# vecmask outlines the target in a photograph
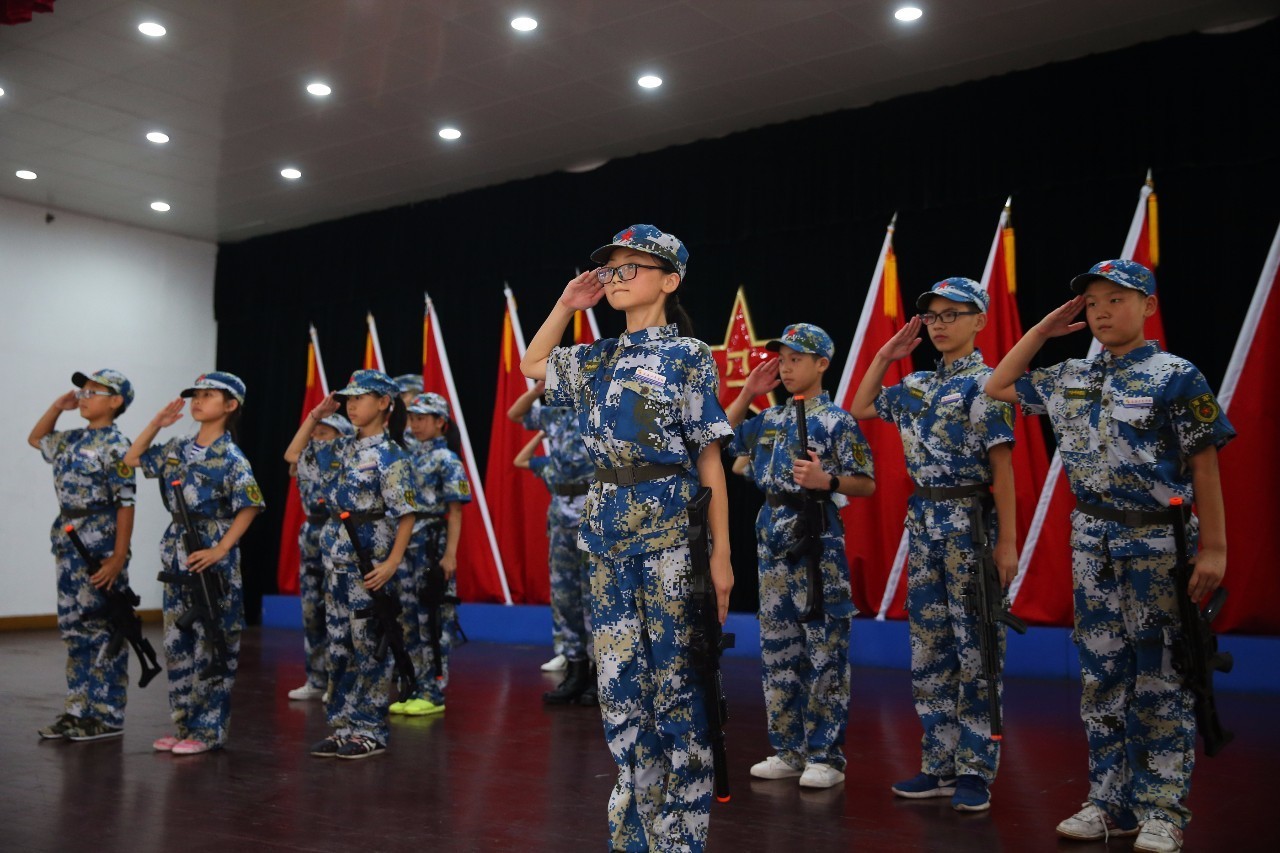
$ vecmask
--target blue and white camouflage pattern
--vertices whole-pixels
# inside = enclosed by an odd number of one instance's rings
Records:
[[[965,593],[974,576],[978,558],[970,533],[970,498],[930,500],[914,494],[909,498],[906,525],[909,534],[907,607],[911,648],[913,698],[924,731],[921,743],[921,772],[946,777],[973,775],[992,783],[999,768],[999,743],[992,740],[986,682],[982,678],[977,616],[965,607]],[[899,427],[908,472],[915,485],[941,488],[993,482],[989,453],[994,446],[1014,443],[1012,406],[987,397],[983,389],[992,371],[977,350],[947,366],[939,359],[935,371],[912,372],[897,385],[884,388],[876,398],[877,415]],[[1005,630],[999,626],[1000,661],[1004,654]],[[992,519],[991,536],[998,535],[998,519]],[[965,301],[943,292],[948,299]]]
[[[801,353],[811,354],[830,359],[834,353],[834,344],[829,334],[818,326],[807,323],[790,324],[785,328],[780,338],[767,342],[766,349],[776,353],[784,346]]]
[[[1157,286],[1154,274],[1150,269],[1138,262],[1126,259],[1106,260],[1094,265],[1089,271],[1073,278],[1070,283],[1070,289],[1077,294],[1082,294],[1091,282],[1097,279],[1106,279],[1124,287],[1136,290],[1146,296],[1155,295]]]
[[[678,465],[687,472],[627,487],[595,483],[584,506],[579,544],[592,553],[592,631],[598,666],[598,687],[606,737],[619,771],[608,810],[612,847],[621,850],[702,851],[706,843],[712,782],[712,763],[705,722],[689,654],[690,623],[686,609],[690,593],[687,504],[697,488],[696,461],[703,449],[733,434],[717,398],[719,376],[707,345],[695,339],[679,337],[673,324],[584,345],[555,348],[547,361],[546,396],[549,405],[574,407],[583,439],[595,467],[612,469],[658,464]]]
[[[644,224],[637,224],[617,233],[611,242],[595,250],[590,257],[593,262],[601,264],[605,263],[616,248],[629,248],[649,254],[667,262],[683,279],[686,273],[689,254],[683,243],[674,235],[664,232],[652,225]]]
[[[977,281],[963,277],[951,277],[935,283],[929,290],[917,297],[916,307],[921,310],[927,310],[930,302],[935,296],[941,296],[954,302],[974,304],[981,312],[987,312],[989,304],[989,294]]]
[[[192,397],[197,390],[217,390],[224,391],[232,395],[241,404],[245,403],[246,387],[243,381],[236,375],[223,371],[213,371],[199,376],[189,387],[180,392],[180,396],[186,398]]]
[[[1176,558],[1171,524],[1130,527],[1074,511],[1072,515],[1073,576],[1076,641],[1080,648],[1083,686],[1081,712],[1089,742],[1090,801],[1120,822],[1158,818],[1184,828],[1191,816],[1185,804],[1194,760],[1195,722],[1192,697],[1171,665],[1171,646],[1180,629],[1172,572]],[[1223,448],[1236,434],[1202,375],[1191,363],[1161,350],[1152,340],[1120,357],[1105,350],[1091,359],[1076,359],[1031,371],[1015,385],[1024,412],[1049,415],[1073,492],[1080,502],[1126,510],[1156,510],[1167,506],[1173,496],[1195,503],[1188,457],[1210,447]],[[1193,516],[1188,525],[1189,545],[1194,551],[1199,526]]]
[[[332,442],[312,439],[300,454],[296,468],[296,481],[304,510],[308,516],[303,522],[299,531],[300,571],[300,597],[303,617],[305,664],[308,686],[326,689],[328,678],[327,631],[323,555],[319,538],[326,521],[313,522],[309,516],[328,513],[321,501],[331,489],[341,467]],[[328,423],[332,418],[325,418],[321,423]]]
[[[847,497],[837,494],[824,503],[828,526],[822,537],[823,619],[807,623],[798,621],[809,593],[804,559],[790,559],[787,553],[800,542],[800,512],[788,506],[761,506],[756,525],[760,599],[760,624],[764,691],[770,741],[777,755],[794,768],[810,763],[826,764],[843,771],[845,764],[842,746],[850,696],[849,648],[851,620],[854,614],[843,527],[837,508],[847,503]],[[802,457],[794,402],[767,409],[740,424],[728,449],[731,455],[749,457],[751,478],[765,493],[799,495],[802,491],[793,476],[794,460]],[[854,417],[833,404],[825,391],[805,404],[808,440],[827,474],[874,477],[872,453]]]
[[[231,692],[234,685],[241,631],[244,623],[240,551],[237,544],[220,562],[205,570],[220,575],[226,592],[221,600],[229,673],[219,680],[200,680],[196,675],[210,664],[208,645],[203,640],[203,628],[197,625],[192,632],[181,631],[175,623],[192,605],[194,592],[188,587],[165,583],[163,594],[164,642],[171,714],[179,738],[190,738],[216,747],[225,744],[229,734]],[[212,547],[226,534],[235,515],[244,508],[264,506],[262,495],[247,458],[226,432],[202,451],[193,436],[174,438],[142,453],[140,469],[147,478],[161,478],[161,489],[168,506],[173,507],[169,484],[178,479],[197,533],[206,547]],[[168,524],[160,542],[161,570],[173,573],[187,572],[187,555],[177,523]]]
[[[78,371],[72,375],[72,384],[78,388],[82,388],[86,383],[91,381],[103,386],[119,394],[124,400],[125,408],[132,404],[134,397],[134,392],[132,384],[122,372],[112,369],[101,369],[89,375]]]
[[[40,440],[41,456],[53,466],[55,492],[60,507],[73,510],[102,509],[72,521],[59,514],[51,528],[51,547],[57,567],[57,623],[67,649],[65,713],[81,718],[96,718],[113,727],[123,727],[128,678],[128,647],[125,643],[113,659],[106,656],[110,628],[104,619],[85,619],[85,615],[105,606],[105,597],[89,581],[90,572],[63,530],[67,523],[74,524],[89,553],[104,559],[114,552],[118,507],[135,505],[135,472],[122,461],[131,443],[114,424],[100,429],[77,429],[49,433]],[[128,584],[127,562],[115,583],[117,587]]]

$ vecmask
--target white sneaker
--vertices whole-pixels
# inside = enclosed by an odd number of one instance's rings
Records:
[[[799,786],[810,788],[830,788],[844,781],[845,773],[825,764],[813,763],[807,765],[799,780]]]
[[[801,775],[802,771],[791,766],[775,754],[750,767],[750,775],[757,778],[772,779],[794,778]]]
[[[1120,837],[1137,835],[1139,830],[1135,827],[1131,829],[1121,829],[1110,816],[1091,802],[1082,804],[1082,810],[1057,825],[1056,830],[1059,835],[1071,839],[1087,841],[1106,840],[1113,836]]]
[[[1154,851],[1154,853],[1176,853],[1181,850],[1183,842],[1183,831],[1166,820],[1155,818],[1143,822],[1133,848],[1136,851]]]
[[[558,654],[548,661],[541,665],[541,671],[546,672],[556,672],[565,670],[567,666],[567,658],[562,654]]]
[[[308,683],[298,688],[288,691],[288,698],[292,700],[311,700],[320,698],[325,692],[322,688],[314,687]]]

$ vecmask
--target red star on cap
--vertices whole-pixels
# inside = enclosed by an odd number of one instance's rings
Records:
[[[629,229],[621,235],[619,239],[621,241],[630,241],[632,238],[634,233],[634,229]]]
[[[206,377],[207,376],[203,374],[198,377],[196,381],[197,383],[205,381]]]
[[[1100,266],[1099,270],[1102,272],[1110,271],[1113,265],[1108,262]]]

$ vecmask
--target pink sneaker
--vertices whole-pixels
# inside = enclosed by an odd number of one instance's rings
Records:
[[[213,747],[201,741],[190,739],[186,739],[176,743],[172,746],[171,750],[174,755],[191,755],[203,753],[211,750]]]
[[[167,752],[172,751],[175,746],[180,742],[180,739],[174,736],[165,736],[154,741],[152,745],[155,751]]]

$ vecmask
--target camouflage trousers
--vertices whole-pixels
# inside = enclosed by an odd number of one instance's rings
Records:
[[[987,683],[982,677],[976,614],[965,611],[965,592],[973,577],[978,558],[968,531],[933,540],[913,526],[909,540],[907,608],[909,624],[913,700],[924,731],[921,743],[921,771],[938,776],[975,775],[990,783],[995,779],[999,760],[999,743],[992,740]],[[1004,653],[1005,631],[1000,625],[1001,661]]]
[[[324,567],[319,548],[319,526],[314,527],[309,523],[304,523],[299,534],[300,559],[300,577],[299,582],[304,632],[304,648],[307,685],[324,690],[328,682],[327,643],[327,631],[325,613]]]
[[[122,728],[127,697],[129,646],[123,642],[117,655],[108,658],[109,625],[104,618],[87,619],[85,615],[105,606],[105,596],[90,583],[88,567],[75,551],[65,552],[55,550],[57,567],[57,625],[67,649],[66,675],[67,689],[64,712],[82,718],[96,718],[111,726]],[[127,567],[116,580],[117,588],[128,583]]]
[[[1180,628],[1171,570],[1175,562],[1172,554],[1120,557],[1101,552],[1079,548],[1073,550],[1075,634],[1080,654],[1082,685],[1081,713],[1089,744],[1089,800],[1121,822],[1159,818],[1181,827],[1188,823],[1191,814],[1184,804],[1189,791],[1194,758],[1195,724],[1193,698],[1182,686],[1172,664],[1172,642]]]
[[[447,542],[447,526],[443,523],[430,525],[415,536],[415,547],[409,550],[401,571],[397,573],[398,578],[407,577],[408,581],[402,586],[401,599],[405,614],[401,617],[406,623],[406,642],[411,635],[414,643],[409,646],[409,653],[414,662],[417,684],[415,696],[427,699],[436,704],[443,704],[449,676],[449,657],[452,649],[460,638],[456,604],[440,605],[440,677],[435,674],[435,656],[430,643],[430,611],[421,602],[421,588],[429,565],[436,563],[444,552]],[[446,582],[445,595],[457,597],[456,576]]]
[[[389,737],[389,680],[394,658],[388,651],[385,661],[379,662],[374,658],[377,643],[373,620],[357,618],[354,612],[370,606],[372,599],[365,587],[358,565],[351,563],[334,563],[325,555],[325,597],[329,663],[330,697],[325,706],[327,720],[337,736],[364,735],[386,745]],[[393,579],[390,583],[390,593],[399,595]]]
[[[688,544],[638,555],[615,557],[593,554],[591,580],[593,633],[599,671],[599,696],[606,738],[619,772],[607,807],[612,850],[702,852],[707,838],[713,769],[705,714],[689,655],[691,627],[687,613],[691,570]]]
[[[556,654],[562,654],[570,660],[584,660],[592,656],[590,604],[591,598],[590,584],[591,566],[589,554],[577,547],[578,525],[566,527],[549,522],[547,528],[549,544],[550,600],[553,629],[553,646]]]
[[[802,623],[798,620],[809,597],[806,561],[787,556],[796,541],[794,511],[786,507],[774,508],[764,506],[757,522],[757,548],[759,579],[759,616],[763,685],[770,743],[780,758],[796,768],[809,763],[825,764],[843,772],[846,762],[842,749],[847,724],[851,684],[849,657],[851,622],[854,612],[850,594],[847,563],[842,527],[828,515],[828,531],[822,536],[823,619]]]

